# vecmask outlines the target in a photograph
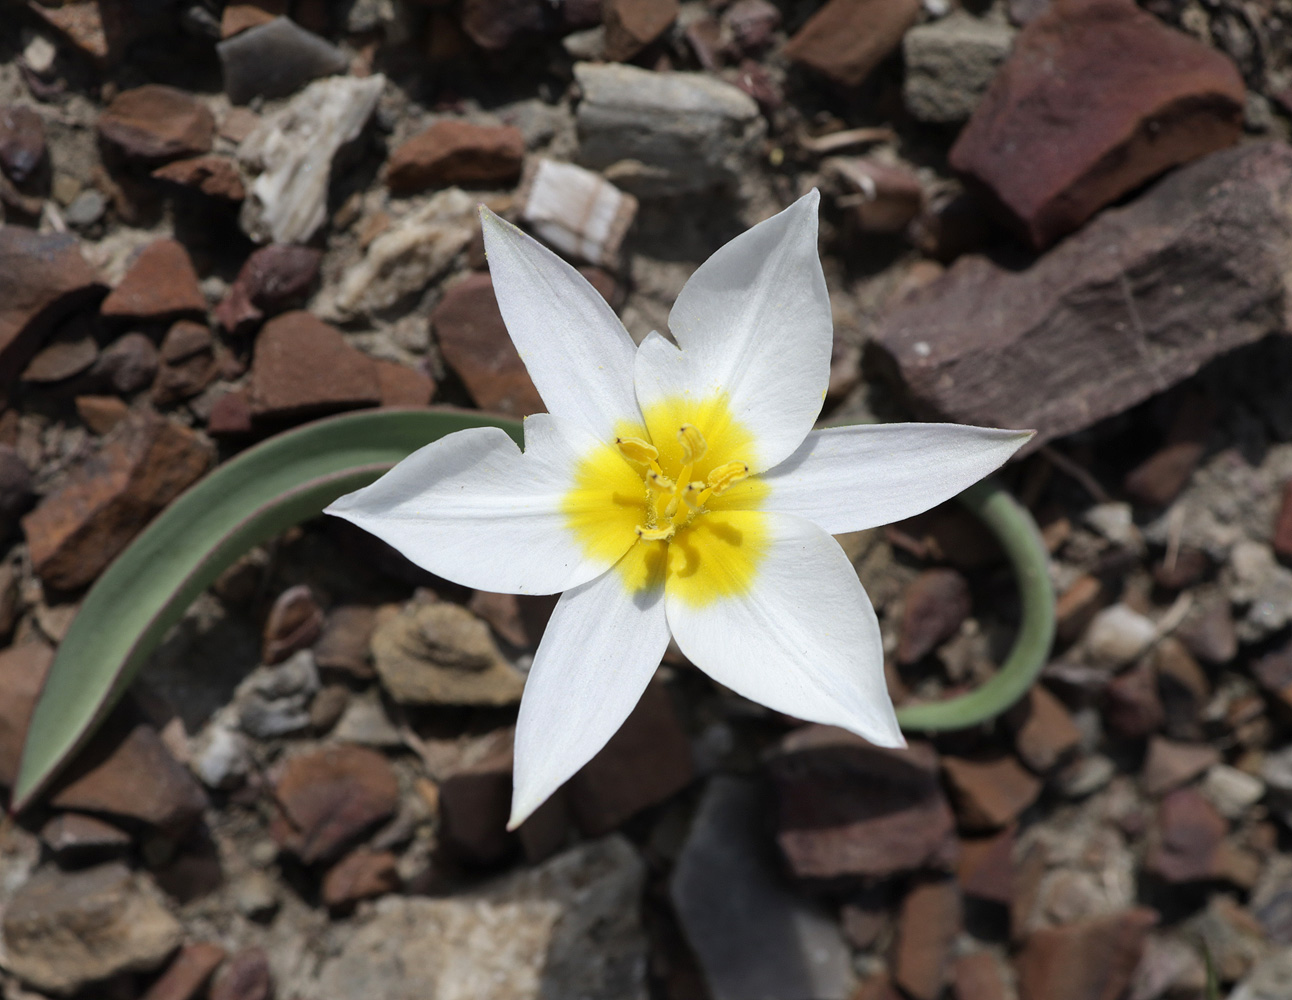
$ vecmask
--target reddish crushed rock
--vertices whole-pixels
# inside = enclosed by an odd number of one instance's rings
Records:
[[[340,670],[359,678],[370,678],[376,675],[370,661],[369,644],[376,625],[376,610],[366,606],[351,605],[334,607],[327,616],[322,634],[314,648],[315,661],[320,668]]]
[[[1144,789],[1150,795],[1155,797],[1163,795],[1189,782],[1202,774],[1221,759],[1219,753],[1213,746],[1205,744],[1182,743],[1155,736],[1150,740],[1142,772]]]
[[[961,824],[965,828],[977,830],[997,829],[1013,821],[1038,798],[1043,783],[1022,767],[1013,757],[1003,756],[994,759],[980,760],[952,757],[942,757],[942,766],[948,780]]]
[[[262,949],[253,947],[237,952],[215,976],[208,993],[209,1000],[270,1000],[273,994],[273,979],[267,955]]]
[[[312,248],[291,245],[275,244],[255,250],[243,264],[235,281],[213,313],[220,326],[229,331],[242,332],[268,315],[276,313],[305,297],[318,278],[321,252]]]
[[[1036,773],[1045,773],[1076,751],[1081,742],[1081,733],[1068,710],[1057,698],[1041,685],[1035,685],[1010,715],[1010,720],[1015,726],[1015,750],[1022,761]]]
[[[392,193],[403,195],[452,184],[481,185],[501,185],[513,182],[519,177],[525,150],[524,136],[512,126],[484,126],[446,118],[398,146],[389,157],[386,170],[386,181]]]
[[[925,570],[907,589],[899,639],[897,656],[899,664],[912,664],[919,660],[956,634],[972,609],[968,583],[960,573],[950,567]]]
[[[100,312],[106,317],[129,319],[161,319],[189,313],[204,314],[207,306],[197,276],[187,251],[177,240],[162,239],[149,244],[140,252],[121,281],[103,302]]]
[[[140,412],[118,426],[104,440],[101,450],[75,467],[66,485],[45,497],[22,521],[36,572],[47,585],[60,590],[72,590],[90,583],[153,517],[208,469],[212,455],[195,432],[150,412]]]
[[[926,867],[946,869],[955,861],[954,819],[938,779],[936,754],[928,744],[916,742],[904,750],[879,749],[851,734],[833,727],[807,726],[788,734],[767,767],[776,794],[777,840],[792,870],[799,878],[882,877]]]
[[[157,179],[173,182],[195,190],[209,196],[239,203],[245,198],[245,189],[235,161],[227,157],[216,155],[206,155],[172,162],[153,171],[152,176]]]
[[[961,841],[961,852],[956,874],[962,891],[965,896],[1009,907],[1014,898],[1015,874],[1013,856],[1016,839],[1013,826],[998,833],[987,837],[967,838]]]
[[[176,836],[186,831],[199,817],[209,803],[204,792],[188,769],[175,760],[152,725],[132,720],[122,709],[99,731],[58,782],[48,799],[54,807],[104,814],[142,822]]]
[[[902,904],[898,927],[898,941],[894,956],[893,973],[897,985],[915,1000],[936,1000],[941,994],[951,962],[953,945],[962,928],[962,906],[959,889],[954,879],[919,883],[908,892]]]
[[[627,62],[662,36],[676,19],[680,10],[679,0],[605,0],[602,7],[605,30],[605,54],[609,61]]]
[[[1166,25],[1128,0],[1054,0],[1048,12],[1030,23],[1018,36],[1012,52],[950,152],[950,165],[990,191],[1028,240],[1040,250],[1080,226],[1097,211],[1164,170],[1235,143],[1240,136],[1246,91],[1238,69],[1221,53]]]
[[[381,359],[373,359],[381,405],[389,407],[421,407],[429,404],[436,390],[436,382],[426,375],[398,363]]]
[[[401,881],[398,873],[396,856],[388,851],[376,851],[366,848],[359,848],[344,857],[326,873],[323,879],[321,893],[324,903],[331,908],[338,909],[349,907],[362,900],[398,891]]]
[[[492,865],[507,857],[514,850],[514,840],[505,828],[509,817],[512,787],[511,778],[514,729],[496,731],[483,738],[477,760],[456,769],[440,783],[439,799],[445,845],[452,855],[471,864]]]
[[[173,325],[164,337],[158,353],[160,363],[151,393],[153,401],[157,406],[168,406],[199,393],[220,375],[214,339],[205,324],[182,320]]]
[[[0,385],[12,382],[38,351],[48,333],[64,319],[102,294],[103,287],[97,274],[83,258],[76,238],[69,234],[41,234],[19,226],[0,226]]]
[[[1116,915],[1032,932],[1016,960],[1020,1000],[1118,1000],[1126,989],[1142,953],[1146,937],[1157,922],[1157,914],[1148,908],[1136,908]]]
[[[251,369],[251,402],[253,412],[257,418],[296,419],[342,410],[375,405],[381,401],[380,388],[373,363],[365,354],[349,346],[336,329],[304,311],[292,311],[277,317],[266,324],[257,337]]]
[[[139,17],[127,0],[73,0],[73,2],[57,7],[46,7],[39,4],[29,4],[28,9],[33,11],[64,34],[81,51],[101,64],[110,65],[117,62],[141,32]]]
[[[1292,558],[1292,480],[1284,485],[1280,509],[1278,514],[1274,532],[1273,543],[1276,552],[1285,559]]]
[[[212,147],[215,131],[214,117],[206,105],[186,91],[160,84],[148,84],[137,88],[121,92],[101,113],[98,122],[99,135],[127,157],[142,160],[167,160],[208,153]]]
[[[143,996],[141,1000],[191,1000],[199,994],[227,955],[225,949],[209,941],[185,945],[161,976]]]
[[[267,664],[280,663],[297,651],[313,644],[322,633],[325,615],[308,585],[297,585],[284,591],[275,601],[266,620],[263,632],[262,661]]]
[[[1145,862],[1146,870],[1173,884],[1215,878],[1220,872],[1218,853],[1228,832],[1229,824],[1208,800],[1193,788],[1184,788],[1166,795],[1159,806],[1155,838]]]
[[[690,784],[694,774],[689,740],[679,721],[672,697],[660,681],[651,681],[638,704],[605,747],[570,780],[567,790],[573,816],[586,836],[596,836],[610,832],[642,809],[666,800]]]
[[[383,755],[370,749],[345,745],[325,747],[290,758],[282,767],[274,787],[274,797],[281,810],[271,828],[271,833],[283,848],[291,851],[307,864],[330,860],[363,834],[394,814],[399,798],[399,786],[391,765]]]
[[[430,319],[446,362],[458,375],[479,408],[512,416],[520,416],[543,411],[545,407],[508,334],[497,304],[490,274],[473,274],[447,291]]]
[[[789,41],[784,50],[786,56],[846,86],[858,86],[889,55],[897,49],[905,33],[920,18],[921,8],[919,0],[831,0],[817,10]]]
[[[99,435],[105,435],[129,414],[129,405],[117,396],[101,396],[85,395],[76,397],[75,403],[77,412],[81,419],[92,432]]]
[[[953,987],[952,992],[954,1000],[1010,1000],[1011,992],[1007,985],[1001,962],[989,952],[983,951],[961,956],[954,962],[952,974]]]
[[[21,184],[30,178],[46,160],[47,152],[44,122],[37,112],[25,105],[0,106],[0,170],[16,183]]]
[[[29,720],[53,658],[53,650],[42,641],[29,641],[0,650],[0,687],[6,694],[0,701],[0,786],[11,788],[17,776],[22,747],[26,737]]]

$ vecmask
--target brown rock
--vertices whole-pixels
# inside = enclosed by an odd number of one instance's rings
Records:
[[[1121,913],[1060,927],[1039,929],[1030,935],[1016,961],[1020,1000],[1120,1000],[1141,957],[1147,933],[1157,924],[1157,914],[1148,908],[1135,908]]]
[[[34,497],[32,473],[15,449],[7,445],[0,445],[0,537],[6,538],[13,533],[17,526],[19,517],[31,506]]]
[[[48,334],[69,316],[98,297],[102,291],[97,275],[80,254],[77,238],[69,234],[41,234],[19,226],[2,226],[0,230],[0,386],[14,380],[40,348]]]
[[[1070,714],[1061,702],[1044,687],[1037,685],[1032,687],[1027,696],[1010,715],[1010,721],[1016,726],[1014,736],[1016,753],[1029,768],[1038,773],[1047,772],[1076,751],[1081,741],[1081,734]]]
[[[954,963],[952,973],[952,995],[955,1000],[1008,1000],[1011,996],[1000,961],[991,952],[981,951],[961,956]]]
[[[157,979],[140,1000],[192,1000],[199,995],[227,954],[224,948],[209,942],[201,942],[184,946],[159,979]]]
[[[908,169],[865,158],[832,157],[822,166],[843,181],[851,197],[858,202],[850,212],[861,232],[902,233],[924,206],[924,190],[917,176]]]
[[[1142,780],[1145,791],[1151,796],[1159,797],[1193,780],[1219,761],[1219,752],[1212,746],[1205,744],[1182,743],[1156,736],[1150,740],[1142,772]]]
[[[53,657],[52,648],[36,640],[0,650],[0,786],[11,788],[17,776],[19,763],[29,721]]]
[[[401,883],[397,867],[397,857],[389,851],[376,851],[366,848],[359,848],[344,857],[326,873],[322,881],[321,896],[326,906],[335,909],[345,909],[362,900],[398,891]]]
[[[1009,827],[997,834],[978,838],[967,838],[961,841],[961,852],[957,870],[957,879],[965,896],[1009,907],[1013,903],[1015,876],[1013,854],[1016,839],[1013,827]]]
[[[1107,602],[1103,584],[1094,576],[1082,573],[1057,598],[1055,607],[1057,635],[1063,640],[1069,641],[1080,636],[1095,615]]]
[[[262,661],[266,664],[275,664],[285,660],[294,653],[312,645],[322,634],[325,617],[309,586],[303,584],[287,588],[275,601],[266,620],[263,632]]]
[[[858,86],[889,55],[897,49],[905,33],[919,18],[921,10],[919,0],[829,0],[794,35],[784,49],[786,56],[823,74],[844,86]]]
[[[531,0],[463,0],[460,18],[461,28],[470,39],[483,49],[490,52],[500,51],[525,38],[544,33],[552,23],[542,3]]]
[[[46,140],[43,120],[35,110],[25,105],[9,105],[0,108],[0,170],[17,184],[25,183],[46,160]]]
[[[190,93],[170,86],[148,84],[119,93],[100,114],[98,128],[101,138],[116,147],[127,157],[144,160],[167,160],[206,153],[211,150],[215,132],[214,118],[210,110]]]
[[[1191,788],[1183,788],[1169,794],[1160,802],[1155,830],[1145,862],[1145,870],[1171,883],[1193,882],[1215,878],[1219,875],[1220,848],[1228,832],[1228,822],[1201,793]]]
[[[188,313],[205,314],[206,306],[197,275],[184,245],[172,239],[160,239],[143,248],[119,284],[102,303],[101,312],[105,317],[137,319],[161,319]]]
[[[1171,503],[1187,484],[1204,452],[1213,421],[1215,408],[1210,398],[1195,392],[1183,400],[1163,446],[1129,473],[1122,482],[1125,492],[1138,502],[1147,506],[1164,507]]]
[[[68,591],[90,583],[155,515],[206,471],[212,458],[209,450],[191,430],[146,411],[124,421],[104,439],[101,449],[73,469],[65,485],[45,497],[22,521],[35,570],[47,586]]]
[[[207,155],[175,161],[153,171],[152,177],[194,189],[205,195],[233,202],[239,202],[245,199],[245,190],[240,173],[234,160],[228,157],[216,155]]]
[[[898,939],[893,962],[893,973],[896,984],[915,1000],[936,1000],[941,994],[951,962],[953,945],[962,928],[962,904],[959,890],[954,880],[945,879],[937,881],[918,883],[908,892],[902,904],[898,927]]]
[[[119,394],[129,395],[152,384],[156,377],[159,365],[158,350],[147,336],[139,332],[129,332],[120,337],[101,352],[90,372],[90,380],[96,383],[103,383]]]
[[[380,391],[374,365],[365,354],[349,346],[335,328],[302,311],[292,311],[267,322],[257,337],[251,371],[251,398],[253,411],[258,418],[293,419],[334,411],[374,405],[380,402]]]
[[[398,363],[381,359],[373,359],[378,383],[381,405],[389,407],[421,407],[429,405],[436,388],[436,382],[424,374]]]
[[[909,404],[923,417],[997,426],[1037,428],[1028,449],[1090,425],[1182,380],[1218,354],[1288,327],[1286,255],[1292,252],[1292,147],[1271,142],[1217,153],[1170,175],[1129,205],[1108,211],[1029,266],[1002,266],[976,254],[960,258],[943,276],[908,297],[882,321],[872,344],[876,363],[899,379]]]
[[[48,795],[48,802],[56,808],[98,813],[144,823],[172,836],[182,834],[198,820],[208,803],[205,793],[189,770],[173,758],[155,729],[126,709],[119,709],[78,754]]]
[[[174,323],[163,340],[159,352],[160,363],[150,394],[155,405],[162,407],[169,406],[198,394],[214,381],[220,373],[214,339],[205,324],[184,320]]]
[[[466,185],[502,186],[514,182],[519,177],[525,150],[524,138],[519,130],[511,126],[484,126],[453,119],[442,119],[397,147],[387,160],[386,181],[392,193],[403,195],[455,184]]]
[[[275,784],[274,794],[282,813],[271,828],[271,832],[279,843],[309,864],[330,860],[365,833],[394,814],[399,798],[399,787],[394,772],[386,758],[373,750],[351,746],[329,746],[292,757],[283,766]]]
[[[92,816],[74,812],[66,812],[58,815],[45,824],[40,831],[41,840],[64,867],[80,867],[89,862],[105,860],[109,856],[120,854],[132,844],[130,835],[118,827]]]
[[[1229,601],[1217,594],[1215,598],[1198,601],[1174,634],[1189,652],[1204,663],[1216,665],[1228,663],[1237,655],[1238,643],[1235,624]]]
[[[1201,581],[1211,568],[1211,561],[1203,550],[1187,545],[1181,545],[1176,551],[1166,553],[1162,560],[1154,565],[1153,574],[1155,583],[1162,588],[1175,591],[1181,590]]]
[[[1292,559],[1292,480],[1284,484],[1281,505],[1274,531],[1273,546],[1277,554],[1286,559]]]
[[[262,0],[256,3],[233,3],[224,8],[221,19],[221,39],[227,39],[248,29],[272,21],[275,17],[287,15],[288,3],[271,0]]]
[[[258,249],[250,254],[224,299],[214,310],[216,321],[227,330],[241,332],[248,326],[303,300],[318,279],[321,251],[296,245],[275,244]]]
[[[1042,782],[1023,768],[1013,757],[1004,756],[993,759],[979,760],[944,756],[941,763],[957,807],[957,815],[963,827],[976,830],[998,829],[1014,821],[1040,794]]]
[[[643,809],[666,800],[690,784],[694,774],[689,740],[679,721],[672,698],[663,683],[653,680],[621,727],[596,756],[571,778],[567,787],[569,802],[574,818],[586,836],[599,836],[609,832]]]
[[[26,6],[63,33],[76,47],[99,63],[109,65],[118,61],[140,32],[139,17],[127,0],[75,0],[57,7],[46,7],[31,1]]]
[[[344,671],[362,680],[375,676],[370,660],[369,645],[376,626],[376,610],[370,607],[353,605],[333,608],[327,617],[322,634],[314,648],[315,660],[318,668]]]
[[[897,655],[899,664],[911,664],[919,660],[956,634],[973,608],[967,581],[958,571],[948,568],[925,570],[906,590]]]
[[[540,596],[523,596],[476,591],[466,605],[472,612],[486,621],[498,636],[510,644],[520,649],[535,649],[538,644],[557,601],[554,597]]]
[[[1061,0],[1019,33],[1012,51],[950,152],[950,165],[991,192],[1026,238],[1040,250],[1081,226],[1094,213],[1165,170],[1235,143],[1240,136],[1246,92],[1238,70],[1226,56],[1138,9],[1130,0]]]
[[[503,860],[514,850],[515,840],[506,829],[510,811],[512,759],[514,729],[495,730],[471,747],[473,759],[456,767],[439,785],[439,802],[445,848],[454,856],[472,864],[491,865]]]
[[[1159,697],[1156,673],[1150,662],[1141,664],[1112,679],[1105,688],[1102,708],[1105,721],[1110,731],[1126,739],[1143,739],[1158,731],[1165,723],[1165,710]]]
[[[253,417],[251,404],[245,393],[237,389],[224,394],[213,402],[206,427],[210,433],[217,436],[250,434],[253,429]]]
[[[544,411],[545,407],[508,334],[494,295],[491,277],[487,274],[473,274],[447,291],[430,318],[445,361],[460,377],[474,401],[483,409],[514,416]]]
[[[79,313],[60,325],[48,342],[31,360],[23,371],[21,377],[24,382],[51,383],[65,380],[89,369],[97,359],[98,350],[94,335],[93,321],[86,313]]]
[[[679,0],[603,0],[602,15],[605,28],[605,56],[610,61],[626,62],[662,36],[676,19],[680,10]]]
[[[937,776],[937,758],[930,745],[916,742],[904,750],[881,750],[844,731],[826,726],[805,726],[789,734],[767,766],[777,799],[777,840],[794,874],[800,878],[883,877],[928,867],[946,869],[955,861],[954,821]]]
[[[212,983],[208,994],[209,1000],[271,1000],[273,993],[273,979],[267,954],[261,948],[251,947],[237,952],[219,972]]]

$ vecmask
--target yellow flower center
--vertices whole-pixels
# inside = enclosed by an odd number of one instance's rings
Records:
[[[629,537],[629,550],[615,566],[630,591],[636,592],[669,583],[670,592],[697,605],[746,590],[767,544],[764,518],[757,510],[768,488],[751,474],[747,459],[753,455],[753,437],[734,420],[724,397],[719,396],[698,405],[685,399],[667,400],[645,412],[645,426],[623,426],[614,441],[595,448],[577,466],[574,485],[563,502],[570,529],[588,553],[614,559],[622,553]]]

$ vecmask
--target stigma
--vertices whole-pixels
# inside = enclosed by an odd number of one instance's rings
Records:
[[[712,467],[704,479],[692,479],[696,463],[702,461],[708,453],[708,444],[699,429],[689,422],[678,428],[677,437],[680,447],[680,466],[671,477],[661,465],[659,450],[650,442],[638,437],[617,437],[615,443],[621,454],[631,462],[644,468],[643,477],[648,492],[647,523],[636,526],[636,536],[643,541],[668,541],[697,515],[705,513],[709,502],[749,476],[749,465],[743,461],[732,461]]]

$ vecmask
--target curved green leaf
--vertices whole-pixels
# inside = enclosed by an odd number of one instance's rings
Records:
[[[467,427],[500,426],[521,443],[521,423],[465,411],[422,409],[367,411],[328,418],[274,437],[240,454],[190,489],[155,519],[92,586],[60,647],[31,721],[12,801],[15,812],[30,804],[95,730],[145,661],[200,592],[250,548],[319,513],[332,499],[365,485],[414,450],[435,439]],[[970,726],[999,714],[1025,692],[1046,660],[1053,631],[1053,596],[1046,571],[1046,554],[1031,516],[998,485],[986,480],[960,497],[997,535],[1016,570],[1022,595],[1023,620],[1014,649],[999,673],[979,690],[953,700],[903,708],[898,716],[905,729],[942,730]]]
[[[432,440],[468,427],[501,426],[520,443],[522,424],[476,413],[439,409],[363,411],[320,420],[266,440],[233,458],[188,490],[155,519],[94,583],[59,648],[31,721],[12,798],[13,811],[24,809],[89,737],[132,680],[136,672],[201,591],[251,548],[316,515],[333,499],[370,483],[395,463]]]

